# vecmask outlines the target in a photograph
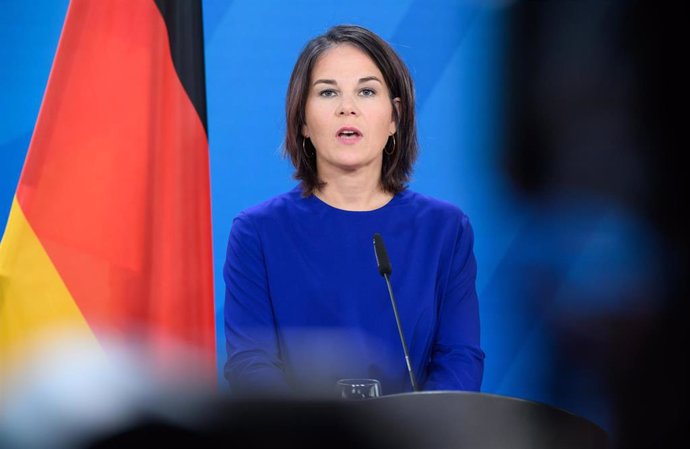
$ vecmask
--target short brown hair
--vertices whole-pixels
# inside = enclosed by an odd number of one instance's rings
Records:
[[[319,57],[327,50],[341,44],[350,44],[361,50],[371,58],[381,72],[390,93],[391,103],[395,97],[400,99],[399,109],[392,105],[397,127],[392,155],[384,154],[380,183],[383,190],[395,194],[405,189],[411,175],[418,149],[415,118],[415,100],[413,83],[407,67],[390,45],[374,33],[360,26],[348,25],[339,25],[328,30],[325,34],[315,37],[306,44],[295,64],[290,80],[286,97],[286,133],[284,145],[284,152],[290,159],[295,168],[294,178],[300,180],[303,193],[305,197],[324,185],[316,170],[315,152],[311,142],[303,137],[301,131],[305,123],[305,110],[312,71]]]

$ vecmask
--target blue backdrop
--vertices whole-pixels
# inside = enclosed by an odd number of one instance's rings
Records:
[[[211,167],[218,357],[220,369],[225,360],[222,315],[224,288],[221,271],[232,218],[242,209],[293,187],[292,166],[279,155],[284,129],[284,93],[295,60],[306,40],[338,23],[356,23],[374,30],[391,43],[408,65],[416,82],[421,151],[411,188],[456,203],[471,217],[475,231],[483,347],[487,355],[483,391],[545,402],[571,410],[610,429],[611,413],[603,383],[581,360],[583,353],[561,346],[560,334],[569,316],[580,316],[579,324],[600,312],[640,306],[623,302],[621,290],[645,287],[642,266],[629,263],[639,255],[654,256],[643,238],[644,226],[600,199],[561,194],[546,201],[548,207],[520,198],[501,170],[506,136],[504,131],[505,15],[499,5],[506,2],[393,0],[373,2],[369,0],[342,2],[325,0],[267,1],[245,0],[204,0],[208,108]],[[0,27],[0,225],[5,222],[36,119],[69,0],[4,0]]]

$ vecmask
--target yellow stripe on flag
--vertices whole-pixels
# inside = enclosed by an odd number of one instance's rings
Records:
[[[0,388],[6,383],[11,372],[21,367],[23,360],[29,357],[37,347],[48,339],[66,334],[98,347],[98,342],[61,278],[26,218],[15,196],[13,201],[4,237],[0,243]]]

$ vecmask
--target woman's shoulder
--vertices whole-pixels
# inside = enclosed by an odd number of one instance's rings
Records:
[[[457,205],[449,201],[432,196],[424,194],[408,189],[401,192],[401,199],[400,204],[404,204],[414,210],[415,212],[429,214],[440,219],[453,219],[468,220],[467,216],[463,210]]]
[[[279,218],[288,214],[293,210],[301,205],[306,200],[302,195],[302,189],[298,186],[289,191],[272,197],[266,200],[244,209],[239,213],[235,219],[248,219],[252,221],[262,221],[262,220]]]

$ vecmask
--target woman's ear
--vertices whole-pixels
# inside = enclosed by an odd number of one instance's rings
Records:
[[[306,124],[305,124],[303,125],[302,126],[302,131],[301,129],[302,136],[306,139],[310,138],[309,137],[309,134],[308,129]]]
[[[399,120],[400,114],[401,101],[399,97],[395,97],[397,98],[392,99],[393,109],[393,114],[391,126],[390,133],[393,134],[398,131],[397,130],[397,125]]]

